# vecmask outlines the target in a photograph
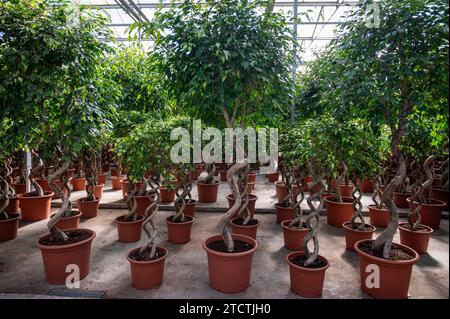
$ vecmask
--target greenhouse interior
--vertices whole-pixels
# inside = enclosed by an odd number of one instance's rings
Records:
[[[234,313],[252,315],[254,302],[239,304],[239,300],[265,299],[261,314],[270,315],[270,300],[329,299],[449,299],[449,3],[443,0],[217,0],[0,0],[0,299],[145,299],[190,301],[203,305],[216,299],[237,301]],[[206,316],[201,305],[190,309],[189,303],[173,311]],[[217,307],[215,316],[231,313]]]

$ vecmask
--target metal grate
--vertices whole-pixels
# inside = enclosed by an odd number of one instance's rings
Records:
[[[106,292],[104,291],[89,291],[78,289],[56,288],[50,290],[47,294],[47,295],[52,296],[64,297],[79,298],[100,299],[101,299],[105,296]]]

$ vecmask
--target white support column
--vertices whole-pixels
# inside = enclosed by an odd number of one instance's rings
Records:
[[[293,97],[291,107],[291,120],[293,124],[295,120],[295,87],[297,68],[297,51],[298,49],[296,40],[298,35],[297,28],[298,24],[297,20],[298,16],[298,0],[294,0],[293,5],[293,36],[294,40],[293,49],[293,53],[292,74],[292,80],[293,82],[292,87],[292,91]]]
[[[30,180],[29,178],[32,167],[32,162],[31,153],[30,151],[26,151],[24,155],[25,171],[25,175],[26,193],[31,192],[31,185]]]

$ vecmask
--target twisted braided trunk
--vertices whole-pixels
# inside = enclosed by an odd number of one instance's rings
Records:
[[[242,224],[246,226],[251,219],[251,215],[250,212],[248,208],[249,199],[248,188],[248,174],[250,171],[250,165],[247,165],[242,173],[239,177],[238,183],[239,195],[243,200],[243,202],[237,214],[237,216],[243,218],[244,220]]]
[[[154,217],[158,214],[160,199],[161,201],[160,192],[161,182],[159,177],[155,177],[157,178],[153,181],[149,178],[149,179],[144,178],[144,183],[150,188],[150,192],[147,193],[148,200],[152,200],[151,195],[156,194],[155,200],[149,205],[145,211],[144,215],[145,221],[142,227],[147,236],[148,240],[145,246],[142,247],[140,251],[140,257],[145,260],[149,260],[155,257],[156,251],[156,240],[158,233],[157,229],[153,221]],[[153,212],[150,217],[150,213],[153,209]]]
[[[303,211],[301,207],[301,203],[303,202],[304,198],[304,189],[300,178],[296,178],[295,181],[295,185],[298,187],[299,191],[294,197],[293,195],[293,201],[291,206],[293,209],[295,214],[295,218],[290,222],[289,227],[292,228],[296,228],[300,229],[303,228],[303,224],[302,220],[303,216]]]
[[[375,178],[374,185],[374,192],[371,198],[372,198],[373,201],[378,209],[382,209],[383,208],[383,204],[381,200],[382,193],[383,193],[380,188],[382,183],[382,180],[381,175],[379,175]]]
[[[449,160],[448,156],[447,158],[444,162],[441,167],[443,173],[442,174],[440,178],[441,189],[449,191]]]
[[[347,167],[345,163],[343,161],[341,164],[341,168],[342,172],[341,173],[338,177],[336,181],[336,192],[337,198],[340,203],[344,202],[343,201],[340,191],[340,186],[343,180],[347,174]]]
[[[0,172],[0,200],[3,200],[3,204],[0,208],[0,219],[6,219],[10,218],[6,212],[6,208],[8,207],[10,201],[9,199],[15,196],[15,191],[12,186],[12,180],[11,175],[13,171],[11,166],[12,158],[7,158],[4,163],[4,175]]]
[[[176,191],[177,197],[174,203],[175,209],[176,209],[176,213],[172,221],[177,221],[184,222],[185,218],[184,213],[187,201],[186,199],[190,200],[192,197],[191,193],[192,189],[192,175],[187,167],[182,166],[182,170],[181,187],[178,187]],[[180,193],[180,189],[183,191]]]
[[[203,182],[206,184],[211,184],[213,181],[214,183],[214,175],[216,171],[216,168],[214,163],[211,163],[206,165],[207,176],[203,179]]]
[[[44,167],[44,163],[43,161],[36,152],[33,151],[34,156],[35,155],[37,159],[37,163],[32,169],[29,176],[30,183],[31,183],[35,190],[35,194],[38,196],[43,196],[44,194],[42,187],[35,181],[34,176],[39,173],[41,172],[41,171]]]

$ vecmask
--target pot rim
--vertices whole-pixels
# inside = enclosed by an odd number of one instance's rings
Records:
[[[190,201],[189,203],[185,203],[186,206],[193,206],[197,204],[197,200],[193,199],[188,200]],[[178,203],[177,206],[181,206],[183,204]]]
[[[258,247],[258,242],[254,239],[248,236],[243,235],[239,234],[231,234],[233,240],[241,240],[254,245],[255,246],[251,249],[247,251],[238,253],[228,253],[218,252],[207,247],[207,242],[211,242],[222,239],[222,235],[216,235],[209,237],[205,240],[202,242],[202,246],[205,251],[209,254],[214,255],[219,257],[232,258],[236,258],[250,255],[254,254],[254,253]]]
[[[196,184],[198,185],[207,186],[205,185],[212,186],[220,185],[220,182],[216,180],[214,180],[213,183],[209,184],[207,184],[202,181],[196,181]]]
[[[91,233],[90,237],[84,240],[79,242],[66,245],[59,245],[49,246],[41,244],[40,242],[42,239],[47,237],[51,235],[52,234],[48,233],[45,235],[38,238],[37,243],[38,248],[42,250],[46,250],[55,251],[64,249],[68,249],[80,246],[92,241],[96,236],[96,232],[92,230],[83,228],[81,229],[70,229],[64,230],[64,232],[68,232],[78,230],[82,230],[87,231]]]
[[[365,223],[366,226],[369,226],[373,229],[371,230],[363,231],[359,230],[355,230],[348,226],[350,223],[351,225],[351,221],[347,221],[342,224],[342,227],[348,230],[358,233],[374,233],[376,231],[376,227],[368,223]]]
[[[281,225],[283,228],[284,229],[292,231],[301,232],[307,231],[309,230],[305,228],[299,229],[290,228],[288,225],[292,220],[292,219],[290,220],[286,220],[282,222],[281,221]]]
[[[369,210],[371,207],[374,210],[382,211],[385,212],[389,212],[390,214],[390,212],[386,207],[380,208],[382,209],[377,208],[376,204],[371,204],[373,205],[368,205]]]
[[[402,196],[409,196],[408,198],[412,196],[412,193],[408,192],[403,193],[399,192],[393,192],[393,195]]]
[[[75,215],[68,217],[62,217],[61,219],[67,220],[70,219],[74,219],[81,216],[83,214],[80,211],[72,210],[72,212],[77,212],[77,215]],[[50,217],[50,218],[56,214],[57,213],[53,214]]]
[[[397,246],[400,247],[403,251],[408,253],[409,254],[413,253],[413,259],[409,260],[401,260],[397,261],[391,260],[386,259],[371,255],[364,252],[358,247],[360,243],[367,241],[374,241],[373,239],[371,240],[364,239],[356,242],[353,247],[357,254],[364,257],[375,261],[381,263],[388,265],[398,266],[402,265],[406,266],[415,264],[417,262],[419,258],[419,254],[413,249],[405,245],[397,243],[393,243]]]
[[[75,176],[72,180],[72,181],[77,180],[86,180],[86,178],[84,177],[79,177],[75,178]]]
[[[446,190],[440,188],[432,187],[431,190],[434,191],[447,192],[447,193],[450,191]]]
[[[23,216],[19,213],[7,213],[8,217],[12,216],[13,215],[18,215],[11,218],[9,218],[5,220],[6,219],[2,219],[1,218],[0,223],[5,223],[17,220],[18,219],[20,220],[22,217]]]
[[[281,180],[279,181],[274,182],[275,186],[283,188],[287,188],[287,186],[286,186],[284,181]],[[296,185],[293,186],[294,189],[298,189],[298,186]]]
[[[429,231],[425,232],[420,232],[414,231],[404,227],[406,225],[410,225],[407,223],[400,223],[398,226],[398,228],[404,231],[411,233],[424,235],[428,235],[433,233],[435,231],[430,227],[429,226],[422,224],[420,224],[418,225],[425,228]]]
[[[431,200],[435,203],[422,203],[422,206],[431,207],[443,207],[447,205],[444,201],[438,200],[439,199],[426,198],[427,200]],[[414,201],[413,204],[419,204],[418,202]],[[410,204],[410,198],[409,198],[407,200]]]
[[[248,193],[249,197],[249,202],[251,201],[255,201],[259,198],[258,197],[257,195],[252,193]],[[227,194],[226,197],[227,199],[235,201],[233,200],[235,200],[233,196],[233,194]]]
[[[279,202],[277,203],[274,204],[274,205],[276,209],[289,209],[293,210],[293,208],[291,207],[284,207],[280,205],[284,205],[285,204],[281,202],[281,203]]]
[[[236,217],[232,219],[231,218],[230,223],[232,223],[234,226],[246,229],[255,228],[259,226],[260,225],[260,221],[258,219],[252,218],[250,219],[252,220],[256,220],[257,222],[257,224],[253,225],[239,225],[234,223],[233,221],[234,221],[240,218],[241,217]]]
[[[336,204],[341,205],[352,205],[353,203],[353,198],[344,196],[342,196],[343,201],[344,200],[351,200],[351,202],[338,202],[337,199],[338,199],[337,196],[333,195],[335,196],[329,196],[322,199],[328,203]]]
[[[167,224],[176,225],[185,225],[192,224],[195,220],[195,218],[191,216],[189,216],[185,214],[185,218],[189,218],[192,219],[184,222],[182,222],[176,223],[169,220],[171,218],[175,216],[176,215],[172,215],[166,218],[166,222]]]
[[[143,195],[139,196],[140,195],[135,195],[132,197],[136,198],[140,198],[138,199],[144,198],[148,198],[148,197],[147,195]],[[156,193],[152,193],[150,196],[153,198],[156,197]]]
[[[144,221],[144,217],[146,216],[136,214],[137,218],[137,220],[133,221],[119,221],[119,218],[126,216],[127,215],[122,215],[115,218],[115,222],[119,224],[122,224],[127,225],[140,223]]]
[[[44,198],[53,197],[54,194],[55,196],[54,192],[49,191],[45,191],[43,196],[27,196],[25,195],[29,194],[33,192],[25,193],[16,194],[16,197],[20,199],[30,200],[31,199],[40,199]]]
[[[153,260],[147,261],[138,261],[130,258],[129,255],[134,252],[141,249],[142,247],[135,248],[128,252],[126,257],[129,262],[132,263],[140,265],[148,265],[152,264],[157,263],[164,260],[168,255],[169,252],[168,251],[165,247],[160,246],[156,246],[157,248],[163,250],[165,254],[163,256]]]
[[[85,201],[86,197],[82,197],[84,198],[80,198],[75,201],[78,203],[95,203],[100,202],[100,198],[98,198],[94,197],[97,199],[90,201]]]
[[[326,258],[321,255],[318,255],[318,259],[319,258],[326,262],[326,265],[322,267],[318,268],[309,268],[300,266],[295,264],[290,261],[290,257],[294,255],[301,256],[305,255],[305,252],[301,251],[295,251],[290,253],[285,257],[285,258],[289,265],[290,266],[299,270],[316,273],[314,272],[322,272],[329,268],[330,264],[330,261]]]

